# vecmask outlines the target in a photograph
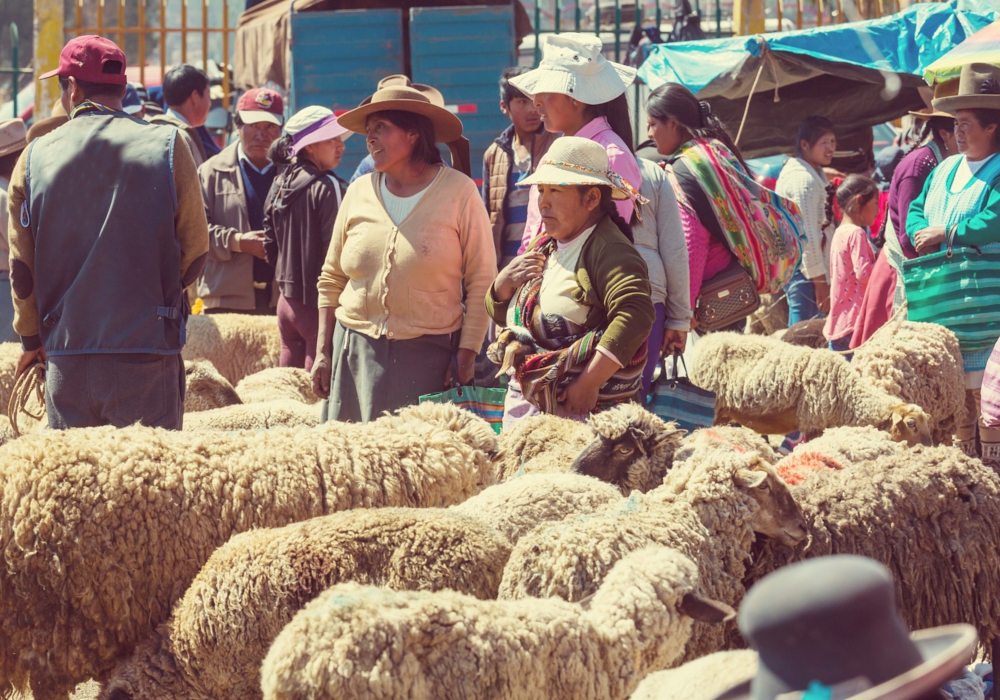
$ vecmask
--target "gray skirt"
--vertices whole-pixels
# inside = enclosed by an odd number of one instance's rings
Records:
[[[376,339],[346,328],[338,321],[333,335],[330,397],[323,402],[321,421],[367,422],[379,417],[385,412],[416,404],[420,396],[444,391],[445,376],[452,357],[452,334],[440,335],[427,335],[407,340],[390,340],[384,337]]]

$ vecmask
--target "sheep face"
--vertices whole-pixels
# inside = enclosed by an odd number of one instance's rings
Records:
[[[648,453],[641,438],[637,435],[635,430],[628,430],[616,439],[613,439],[600,435],[574,460],[570,472],[590,476],[617,486],[625,493],[629,493],[628,484],[634,483],[633,478],[640,479],[649,472]]]
[[[499,366],[496,378],[518,370],[526,358],[539,352],[534,340],[526,329],[514,327],[504,329],[499,332],[496,340],[487,347],[487,358]]]
[[[912,447],[918,444],[929,446],[933,445],[929,424],[928,417],[922,408],[914,404],[902,404],[893,409],[890,429],[890,433],[896,442],[906,442],[908,446]]]
[[[778,476],[775,469],[762,460],[758,460],[758,465],[751,469],[740,469],[735,476],[736,485],[753,498],[759,506],[751,518],[751,527],[757,533],[777,540],[786,546],[794,547],[807,537],[806,524],[801,512],[791,495],[787,487]]]
[[[198,412],[242,403],[233,386],[219,373],[211,362],[204,361],[185,362],[186,387],[185,394],[185,412]]]

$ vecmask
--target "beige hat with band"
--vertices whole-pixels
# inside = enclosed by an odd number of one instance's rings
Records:
[[[1000,110],[1000,67],[985,63],[973,63],[963,66],[958,81],[958,90],[955,96],[932,99],[932,105],[935,111],[940,111],[953,115],[956,111],[964,109],[977,109]]]
[[[19,118],[14,118],[0,121],[0,157],[6,156],[22,150],[27,146],[27,129],[23,120]]]
[[[368,116],[377,112],[394,110],[411,112],[428,117],[434,126],[436,142],[449,143],[461,137],[463,129],[462,122],[453,114],[444,108],[433,104],[427,95],[415,88],[403,86],[393,86],[377,90],[371,97],[371,101],[340,116],[338,120],[342,126],[356,133],[367,134],[366,121]]]
[[[542,93],[557,93],[566,95],[584,104],[591,105],[604,104],[622,95],[635,80],[637,69],[608,61],[602,54],[603,45],[601,39],[593,35],[578,33],[547,34],[541,38],[541,60],[538,68],[509,79],[510,84],[527,95],[534,95]]]

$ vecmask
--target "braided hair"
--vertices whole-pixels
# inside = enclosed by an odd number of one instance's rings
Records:
[[[607,185],[598,186],[601,196],[599,211],[610,219],[630,242],[634,243],[631,224],[624,219],[618,211],[615,201],[612,196],[612,189]]]
[[[687,88],[677,83],[668,83],[651,92],[647,102],[647,113],[659,121],[664,122],[673,118],[697,138],[718,140],[732,152],[747,172],[751,172],[740,150],[730,136],[721,120],[713,113],[710,103],[700,100]]]
[[[920,131],[916,138],[904,148],[904,156],[908,154],[925,143],[929,136],[944,152],[944,144],[940,134],[941,130],[954,131],[954,118],[939,116],[934,116],[924,121]]]

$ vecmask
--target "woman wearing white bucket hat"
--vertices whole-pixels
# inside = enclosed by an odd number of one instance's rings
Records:
[[[528,250],[500,272],[486,297],[487,310],[497,325],[515,329],[520,337],[529,332],[538,352],[525,358],[518,358],[508,345],[501,358],[495,345],[492,357],[510,377],[503,425],[536,413],[550,413],[583,420],[590,413],[633,398],[641,388],[641,375],[646,362],[646,342],[655,316],[646,266],[631,240],[630,226],[620,218],[614,202],[627,200],[637,206],[647,201],[608,167],[608,157],[602,145],[580,137],[560,137],[555,142],[534,174],[519,184],[537,186],[545,231],[530,242]]]
[[[317,283],[346,185],[332,171],[339,163],[344,151],[344,139],[351,133],[339,124],[333,112],[325,107],[309,106],[292,116],[285,125],[285,134],[271,145],[269,159],[281,169],[275,181],[265,207],[264,228],[264,249],[266,260],[275,270],[275,282],[280,293],[277,308],[278,327],[281,340],[279,366],[311,369],[315,357],[319,318]]]
[[[538,68],[510,80],[511,84],[533,98],[540,112],[547,131],[585,138],[598,143],[606,149],[610,167],[638,192],[642,182],[640,169],[633,152],[633,135],[625,92],[635,79],[636,69],[608,61],[602,54],[602,43],[599,37],[575,33],[550,34],[542,38],[542,58]],[[537,206],[538,191],[533,187],[530,195],[527,220],[522,241],[522,252],[531,240],[542,231],[542,220]],[[634,209],[633,203],[627,199],[617,202],[618,212],[625,221],[631,221]]]

